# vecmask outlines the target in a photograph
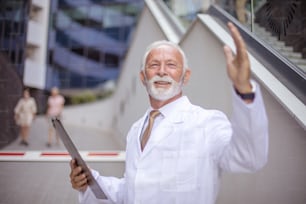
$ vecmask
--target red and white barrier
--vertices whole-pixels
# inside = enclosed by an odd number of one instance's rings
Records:
[[[0,151],[0,162],[3,161],[9,161],[32,162],[36,162],[34,161],[43,162],[59,162],[64,161],[64,162],[72,160],[71,159],[71,157],[68,152],[64,151]],[[79,151],[80,154],[85,161],[94,162],[124,162],[125,160],[125,151]]]

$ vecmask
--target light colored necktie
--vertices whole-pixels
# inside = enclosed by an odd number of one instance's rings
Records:
[[[150,135],[153,125],[155,118],[161,113],[157,110],[154,110],[150,112],[149,121],[149,122],[143,134],[141,142],[141,150],[143,151],[144,148],[146,144],[149,139]]]

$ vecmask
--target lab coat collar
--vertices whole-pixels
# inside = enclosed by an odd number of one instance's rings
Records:
[[[179,123],[183,122],[185,118],[185,114],[187,110],[190,106],[189,105],[191,104],[187,96],[182,96],[176,100],[166,105],[159,109],[159,110],[165,118],[167,118],[170,122],[175,123]]]
[[[160,111],[162,116],[166,118],[170,121],[174,123],[176,123],[183,122],[185,114],[184,113],[188,108],[191,103],[190,102],[187,96],[182,96],[176,100],[160,108],[159,111]],[[146,120],[149,114],[153,109],[152,107],[149,107],[145,113],[141,120],[142,122],[141,121],[142,125]]]
[[[144,157],[157,145],[163,140],[173,134],[175,127],[178,123],[182,123],[185,121],[186,117],[187,111],[190,107],[191,104],[189,100],[186,96],[183,96],[178,99],[164,106],[160,109],[159,110],[164,118],[159,127],[158,128],[162,131],[158,131],[158,134],[152,135],[150,139],[151,141],[147,144],[142,153],[142,157]],[[153,109],[149,108],[144,116],[141,121],[142,120],[140,128],[144,123],[148,113]],[[141,153],[140,145],[137,146],[139,146],[139,150]],[[141,134],[141,130],[139,130],[138,133]]]

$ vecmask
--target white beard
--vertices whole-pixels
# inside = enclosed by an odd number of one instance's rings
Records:
[[[149,80],[145,79],[146,81],[146,88],[150,96],[157,100],[161,101],[165,101],[179,94],[182,90],[183,80],[180,80],[180,82],[177,82],[170,77],[168,76],[163,77],[155,76]],[[172,85],[168,88],[156,88],[154,84],[156,81],[170,82],[171,84]]]

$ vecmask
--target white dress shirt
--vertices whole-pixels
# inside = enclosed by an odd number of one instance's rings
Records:
[[[124,177],[120,179],[112,177],[104,177],[99,175],[97,171],[93,171],[94,176],[110,200],[96,200],[89,187],[85,193],[80,193],[80,203],[113,203],[136,204],[213,204],[216,199],[219,187],[220,174],[224,171],[231,172],[253,172],[263,167],[267,160],[268,148],[268,130],[267,119],[260,90],[257,86],[253,103],[249,104],[244,103],[233,91],[233,113],[231,123],[223,113],[217,110],[207,110],[191,104],[186,96],[182,97],[160,109],[161,114],[157,119],[145,149],[141,152],[140,143],[140,137],[147,115],[151,111],[150,107],[143,117],[133,124],[127,136],[126,157],[126,167]]]

